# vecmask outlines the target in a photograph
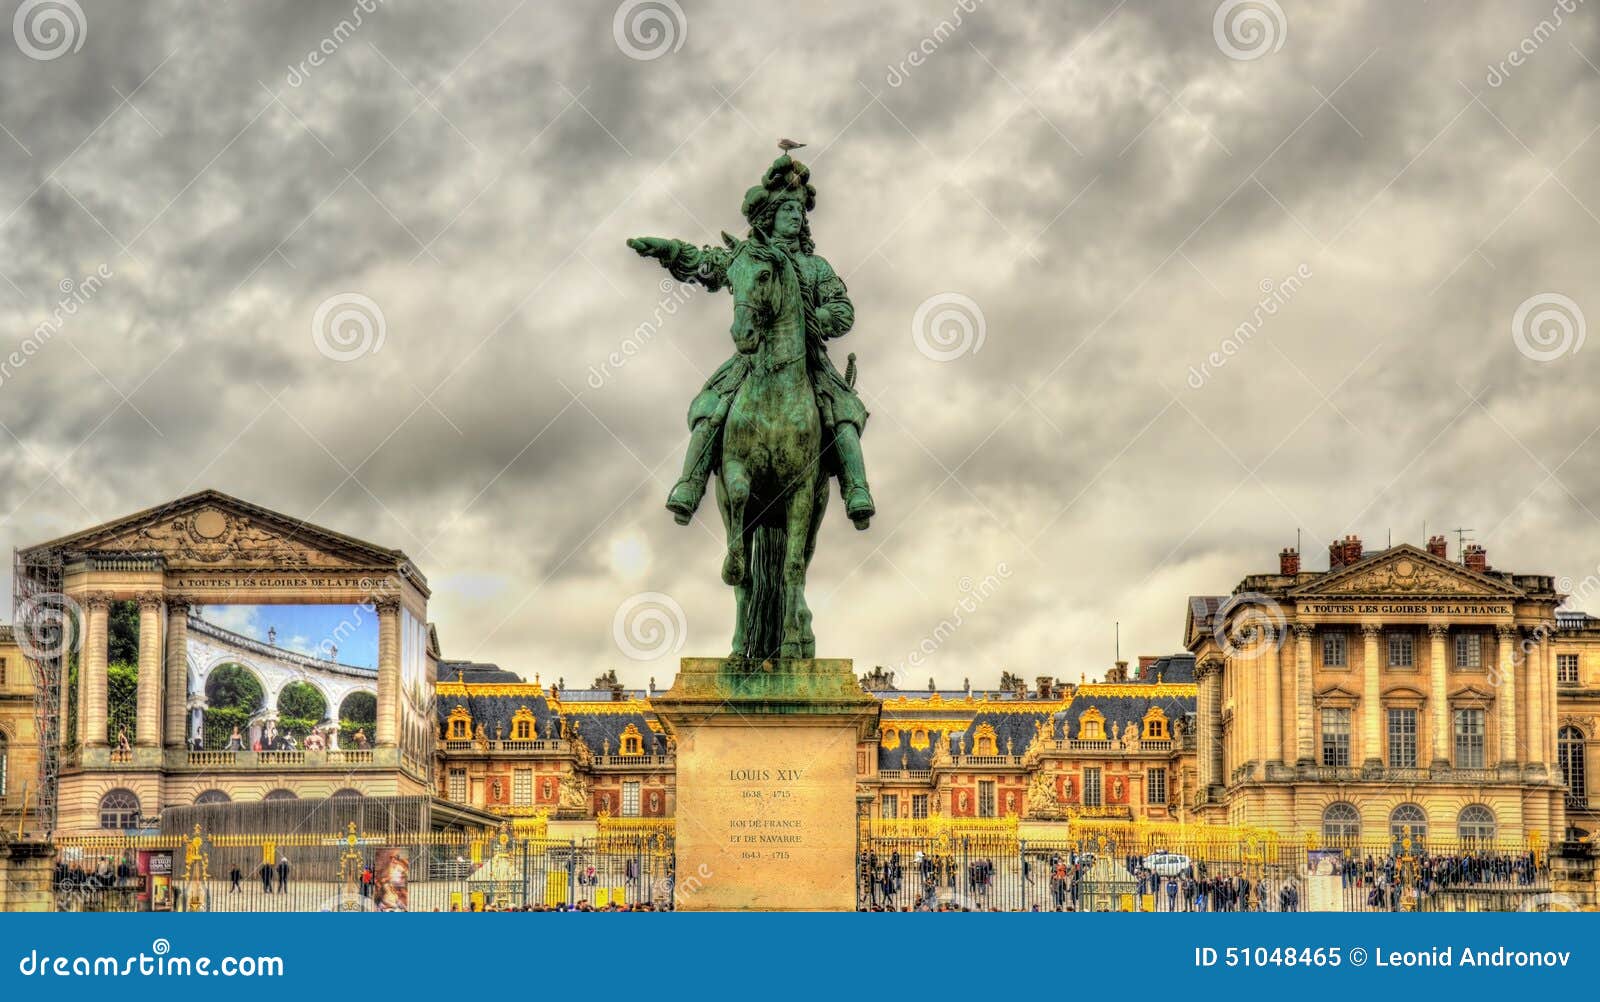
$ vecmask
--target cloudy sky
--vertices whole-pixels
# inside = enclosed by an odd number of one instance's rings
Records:
[[[0,367],[0,536],[8,547],[40,541],[208,486],[407,552],[427,574],[445,653],[580,683],[613,666],[631,684],[671,680],[677,656],[725,653],[732,617],[714,512],[681,529],[660,506],[681,462],[687,401],[729,350],[727,297],[677,289],[622,242],[642,233],[708,242],[743,229],[738,202],[789,136],[813,169],[817,249],[849,281],[858,323],[834,353],[856,352],[871,417],[864,442],[880,516],[856,533],[834,498],[810,578],[820,654],[896,668],[902,683],[993,684],[1000,672],[1094,678],[1110,664],[1117,621],[1125,656],[1177,650],[1188,594],[1226,592],[1301,536],[1310,568],[1325,567],[1327,539],[1356,532],[1373,545],[1468,526],[1496,565],[1582,580],[1600,565],[1600,418],[1592,406],[1600,345],[1578,352],[1585,311],[1600,320],[1600,9],[1533,2],[1040,2],[571,4],[347,0],[247,4],[6,1],[12,33],[0,50],[0,322],[17,358]]]

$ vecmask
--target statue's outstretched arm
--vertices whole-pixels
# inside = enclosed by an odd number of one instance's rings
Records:
[[[712,246],[698,247],[690,243],[669,238],[640,237],[627,239],[627,244],[641,256],[656,258],[679,282],[696,282],[713,292],[726,285],[726,269],[730,254],[725,248]]]

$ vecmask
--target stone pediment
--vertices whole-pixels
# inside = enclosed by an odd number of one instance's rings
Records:
[[[32,548],[32,552],[54,548],[68,553],[90,555],[135,554],[160,556],[169,568],[197,570],[235,568],[332,569],[403,569],[415,575],[402,551],[380,547],[208,489]]]
[[[1380,598],[1430,597],[1455,597],[1489,599],[1512,599],[1525,597],[1523,592],[1498,580],[1467,569],[1408,544],[1400,544],[1379,555],[1326,575],[1297,588],[1290,594],[1297,599],[1324,597],[1335,598],[1365,597]]]

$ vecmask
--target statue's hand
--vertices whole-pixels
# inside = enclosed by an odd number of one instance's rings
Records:
[[[670,257],[674,248],[675,241],[669,239],[650,237],[640,237],[627,239],[627,245],[643,257],[653,257],[664,260]]]

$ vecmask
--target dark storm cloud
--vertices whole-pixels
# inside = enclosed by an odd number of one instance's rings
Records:
[[[0,66],[0,316],[16,345],[56,317],[64,282],[111,272],[20,368],[0,373],[6,538],[24,545],[209,485],[409,552],[429,575],[445,650],[577,682],[615,665],[631,683],[671,677],[674,651],[635,662],[613,635],[613,616],[632,594],[663,592],[684,611],[684,655],[719,652],[730,621],[714,513],[682,531],[659,508],[680,463],[687,399],[728,351],[726,296],[674,290],[621,242],[646,233],[708,242],[744,228],[737,206],[786,135],[805,141],[820,198],[812,229],[856,298],[857,328],[835,351],[856,353],[873,416],[865,442],[881,514],[865,535],[830,513],[812,580],[823,652],[896,667],[907,682],[1102,672],[1118,620],[1126,653],[1177,647],[1187,593],[1225,591],[1303,533],[1311,567],[1331,535],[1418,540],[1422,527],[1475,526],[1496,563],[1581,578],[1600,563],[1599,443],[1583,410],[1594,349],[1535,362],[1513,343],[1510,319],[1531,295],[1562,292],[1588,311],[1600,202],[1600,27],[1581,9],[1492,84],[1485,78],[1552,13],[1553,2],[1283,4],[1283,45],[1252,60],[1231,60],[1214,37],[1212,3],[908,3],[865,6],[692,3],[681,48],[651,60],[630,59],[612,33],[616,5],[352,3],[84,4],[84,48],[43,62],[6,41]],[[311,338],[318,305],[343,292],[369,296],[385,317],[382,350],[336,363]],[[936,362],[912,336],[919,305],[954,292],[979,305],[982,348]],[[947,640],[939,624],[985,578],[997,587]],[[1308,276],[1265,316],[1262,289],[1303,269]]]

